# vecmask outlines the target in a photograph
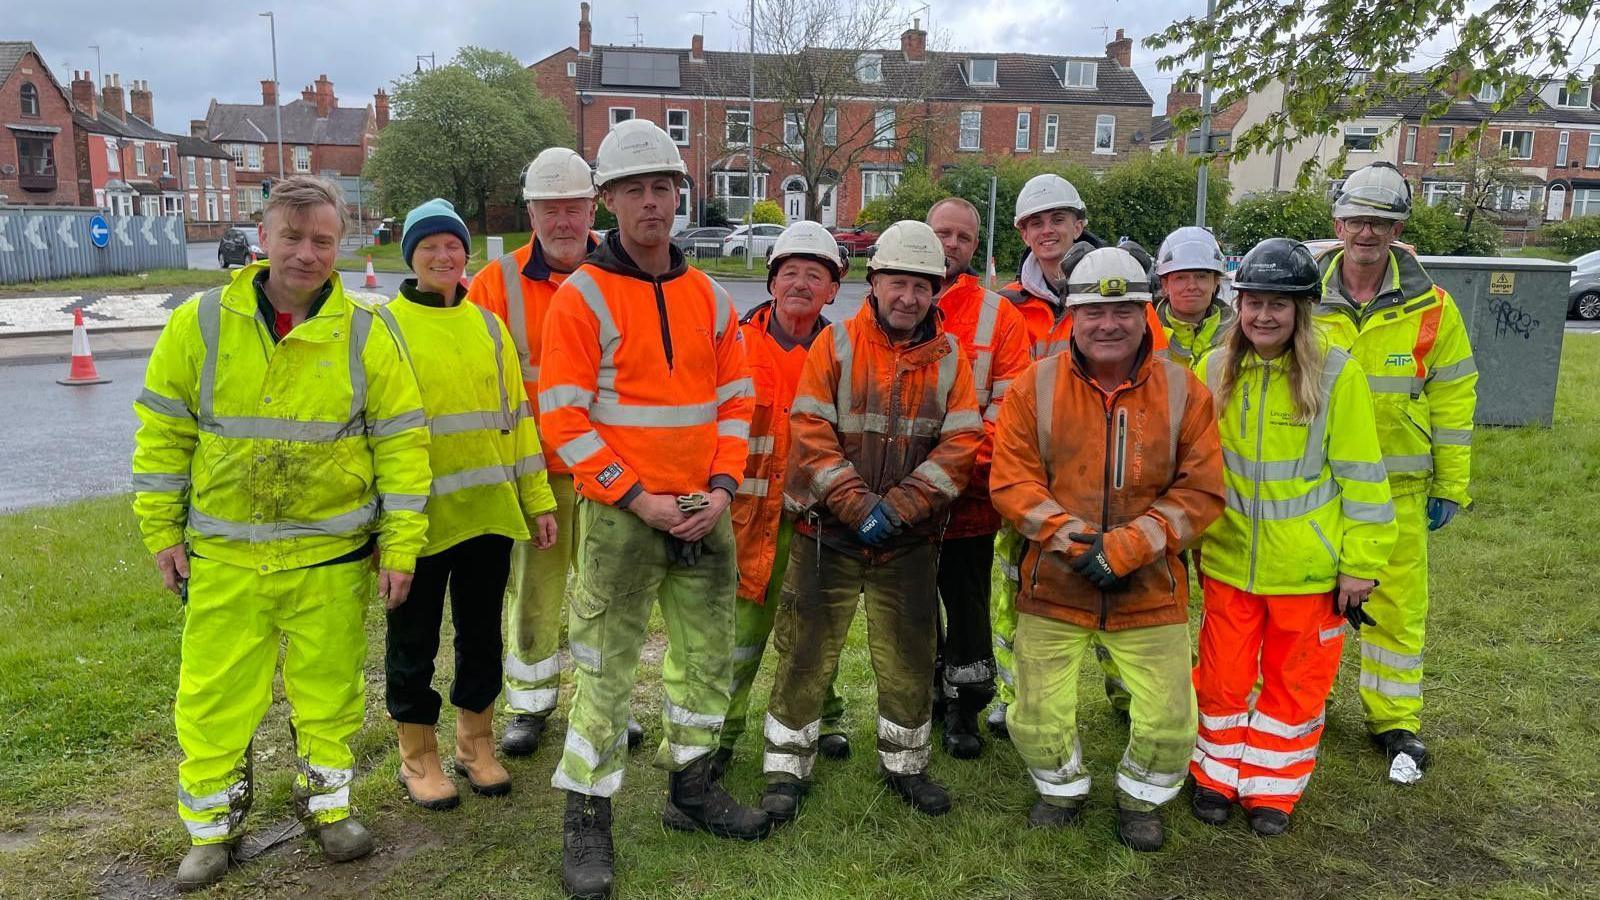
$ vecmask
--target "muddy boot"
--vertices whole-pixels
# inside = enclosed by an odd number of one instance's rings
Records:
[[[902,775],[885,773],[885,782],[898,796],[918,811],[930,816],[940,816],[948,812],[951,806],[951,801],[947,790],[924,773]]]
[[[1164,829],[1159,810],[1139,811],[1129,809],[1119,806],[1117,811],[1118,817],[1118,837],[1120,842],[1136,852],[1152,852],[1160,850],[1164,843]]]
[[[630,715],[627,725],[627,743],[630,750],[637,750],[643,743],[645,735],[642,725]]]
[[[614,852],[611,832],[612,812],[611,798],[592,796],[568,791],[563,822],[563,851],[562,878],[565,892],[577,900],[603,900],[610,896],[613,883]]]
[[[794,819],[797,814],[801,799],[805,792],[805,786],[797,782],[774,782],[767,785],[760,802],[760,807],[769,817],[776,828]]]
[[[734,755],[733,749],[728,747],[720,747],[711,754],[713,778],[719,780],[725,775],[732,762]]]
[[[981,707],[973,710],[972,704],[961,698],[953,698],[947,703],[944,720],[945,727],[942,742],[945,751],[953,758],[964,760],[976,759],[982,755],[984,744],[979,734],[978,717]]]
[[[1005,740],[1009,739],[1007,724],[1007,704],[1003,702],[995,705],[990,711],[986,719],[986,725],[991,735],[998,739]]]
[[[1258,835],[1265,837],[1273,837],[1281,835],[1288,829],[1290,821],[1290,815],[1276,808],[1264,807],[1257,807],[1249,811],[1249,820],[1252,831]]]
[[[1224,795],[1214,790],[1196,785],[1191,798],[1191,806],[1194,817],[1203,823],[1216,826],[1224,825],[1229,820],[1232,802]]]
[[[1028,825],[1033,828],[1058,828],[1077,824],[1083,807],[1082,799],[1074,799],[1064,804],[1054,804],[1040,797],[1029,811],[1027,818]]]
[[[848,758],[852,752],[847,736],[842,733],[832,733],[819,736],[818,751],[823,757],[833,760],[843,760]]]
[[[526,757],[531,755],[537,750],[545,725],[545,718],[535,714],[513,714],[504,731],[500,744],[501,752],[512,757]]]
[[[663,821],[668,827],[685,831],[706,831],[716,836],[746,840],[760,840],[770,835],[772,823],[767,813],[759,809],[741,805],[726,792],[714,770],[712,756],[708,754],[697,759],[686,768],[670,775],[668,800],[663,813]]]
[[[1421,780],[1423,772],[1430,762],[1428,751],[1415,733],[1404,729],[1395,729],[1371,736],[1374,743],[1384,750],[1390,763],[1388,777],[1390,781],[1399,784],[1414,784]]]
[[[374,841],[369,831],[358,821],[351,816],[335,822],[316,826],[314,833],[315,839],[326,857],[333,862],[346,862],[361,858],[371,853],[374,848]]]
[[[459,798],[455,784],[444,774],[440,762],[434,726],[411,723],[395,722],[401,757],[397,778],[414,804],[430,810],[445,810],[458,806]]]
[[[232,861],[234,846],[232,842],[192,845],[180,865],[174,882],[177,889],[185,892],[198,890],[219,882],[225,875]]]
[[[492,730],[493,705],[479,713],[457,709],[457,723],[455,765],[457,772],[467,778],[470,787],[475,793],[486,796],[501,796],[511,792],[511,780],[509,774],[495,757]]]

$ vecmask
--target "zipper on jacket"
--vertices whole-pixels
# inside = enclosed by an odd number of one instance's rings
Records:
[[[1109,397],[1105,417],[1105,445],[1102,502],[1102,514],[1100,524],[1100,531],[1103,535],[1109,528],[1113,446],[1113,430],[1112,426],[1115,407],[1115,392]],[[1103,631],[1106,627],[1109,613],[1109,596],[1105,589],[1100,589],[1100,604],[1099,629]]]
[[[1257,412],[1257,431],[1255,461],[1255,471],[1253,479],[1254,492],[1251,509],[1251,535],[1249,569],[1246,591],[1252,593],[1256,571],[1258,552],[1258,541],[1261,505],[1261,474],[1263,454],[1264,430],[1264,416],[1271,371],[1270,365],[1263,368],[1260,401]],[[1248,408],[1248,395],[1246,391],[1246,408]]]
[[[900,415],[902,398],[901,368],[900,364],[901,354],[896,347],[892,369],[892,377],[887,432],[885,440],[885,451],[880,458],[880,467],[873,487],[882,486],[889,461],[890,455],[894,450]]]
[[[661,281],[659,277],[653,277],[652,282],[656,304],[665,359],[670,373],[674,367],[674,354],[671,331],[663,292],[661,286]]]
[[[1336,568],[1338,564],[1338,556],[1333,546],[1317,522],[1313,518],[1309,523],[1311,528],[1324,546]]]

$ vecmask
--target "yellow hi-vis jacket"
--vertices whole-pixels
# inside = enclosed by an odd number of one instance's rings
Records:
[[[470,538],[491,533],[525,541],[530,537],[527,521],[555,510],[533,414],[519,372],[518,351],[505,324],[490,310],[463,301],[447,308],[415,302],[403,294],[376,310],[397,338],[416,375],[430,434],[429,453],[432,482],[427,508],[428,532],[422,555],[433,555]]]
[[[1333,344],[1349,351],[1366,372],[1375,403],[1379,442],[1394,495],[1422,493],[1467,505],[1477,372],[1462,317],[1449,293],[1437,286],[1410,252],[1390,250],[1389,284],[1369,303],[1357,305],[1343,293],[1340,272],[1342,248],[1322,256],[1323,292],[1315,317]]]
[[[1170,301],[1164,299],[1157,302],[1155,310],[1167,339],[1167,347],[1161,352],[1169,359],[1198,372],[1201,360],[1209,350],[1219,343],[1236,317],[1234,309],[1221,299],[1214,299],[1201,323],[1196,325],[1183,320],[1172,311]]]
[[[424,543],[429,475],[426,424],[415,380],[387,326],[346,295],[336,273],[323,306],[275,344],[257,310],[254,278],[267,261],[241,268],[227,286],[194,296],[175,310],[153,350],[135,410],[141,420],[133,459],[134,503],[146,547],[153,553],[186,540],[196,555],[265,573],[305,567],[355,552],[377,531],[383,568],[409,573]]]
[[[1222,516],[1203,534],[1201,564],[1204,574],[1250,593],[1273,595],[1322,594],[1334,589],[1338,574],[1373,580],[1387,561],[1397,535],[1394,509],[1379,446],[1370,392],[1362,368],[1343,349],[1327,348],[1319,384],[1323,403],[1310,423],[1297,423],[1287,369],[1288,355],[1267,362],[1249,352],[1227,397],[1216,397],[1223,457],[1226,504]],[[1226,351],[1220,348],[1204,356],[1199,375],[1214,392],[1223,378]]]

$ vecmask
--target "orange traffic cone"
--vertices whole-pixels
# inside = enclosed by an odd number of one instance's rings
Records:
[[[68,378],[57,380],[60,385],[85,385],[109,383],[110,379],[98,375],[91,353],[82,309],[78,308],[74,310],[74,326],[72,338],[72,353]]]
[[[364,288],[369,289],[375,289],[379,287],[372,261],[371,256],[367,255],[366,262]]]

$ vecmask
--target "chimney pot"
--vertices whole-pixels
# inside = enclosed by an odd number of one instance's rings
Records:
[[[1125,36],[1124,29],[1118,28],[1115,39],[1106,45],[1106,56],[1115,61],[1124,68],[1131,68],[1131,58],[1133,41]]]
[[[901,34],[901,45],[904,58],[909,61],[920,61],[926,58],[926,32],[920,28],[920,18],[915,18],[912,27]]]
[[[277,86],[274,81],[262,79],[260,83],[261,85],[262,101],[262,106],[276,106],[278,101]]]
[[[592,53],[592,28],[589,16],[591,5],[587,2],[581,2],[580,7],[580,20],[578,28],[578,52],[586,57]]]
[[[692,61],[704,61],[703,35],[699,34],[695,34],[692,38],[691,50],[690,57]]]

